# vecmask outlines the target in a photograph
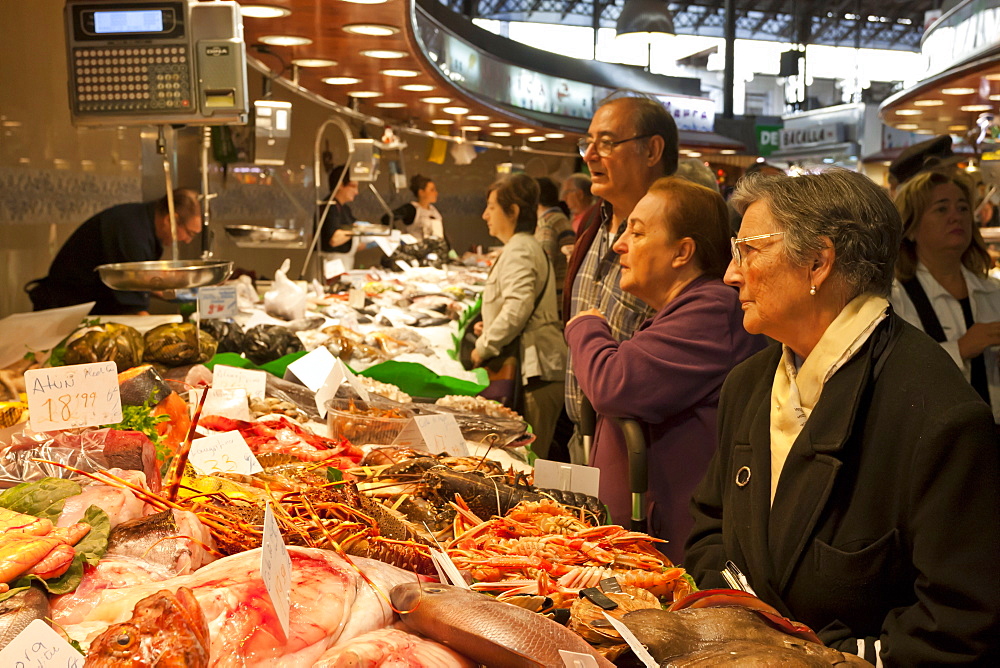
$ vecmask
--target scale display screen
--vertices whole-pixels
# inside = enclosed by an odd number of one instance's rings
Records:
[[[158,33],[163,32],[164,28],[163,14],[162,10],[129,10],[107,11],[95,11],[93,15],[95,34],[149,33]]]

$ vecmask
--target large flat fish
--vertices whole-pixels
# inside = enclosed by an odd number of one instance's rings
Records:
[[[0,602],[0,649],[4,648],[10,642],[29,624],[36,619],[43,619],[49,617],[50,611],[48,600],[46,594],[36,587],[31,587],[19,592]]]
[[[724,664],[728,666],[777,666],[826,667],[871,666],[863,659],[783,632],[769,625],[758,612],[741,606],[692,608],[671,612],[654,609],[637,610],[624,615],[622,620],[662,666],[691,668]]]
[[[411,582],[398,585],[391,590],[390,597],[395,608],[409,612],[401,614],[402,623],[409,629],[439,642],[488,667],[509,668],[530,668],[562,666],[559,649],[591,655],[601,668],[613,668],[613,664],[599,654],[577,634],[555,622],[535,613],[470,590],[443,584],[420,584]]]

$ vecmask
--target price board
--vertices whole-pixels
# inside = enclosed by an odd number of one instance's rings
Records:
[[[29,425],[33,431],[50,431],[117,423],[122,420],[122,411],[116,364],[112,362],[92,363],[25,371],[26,394],[29,411]]]
[[[205,319],[235,318],[238,314],[237,299],[237,287],[224,285],[203,287],[198,289],[198,309],[199,317]]]

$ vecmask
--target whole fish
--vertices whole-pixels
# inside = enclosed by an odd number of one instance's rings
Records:
[[[390,597],[395,608],[406,612],[401,614],[402,623],[409,629],[446,645],[463,655],[488,667],[517,668],[537,668],[563,665],[560,649],[593,656],[601,668],[613,668],[613,664],[599,654],[577,634],[555,622],[535,613],[467,589],[441,584],[422,585],[411,582],[398,585],[391,590]]]
[[[383,666],[389,666],[413,668],[477,668],[475,663],[437,642],[423,638],[403,630],[390,627],[371,631],[348,641],[336,644],[326,651],[312,668],[353,668]]]
[[[842,666],[871,666],[860,658],[781,631],[766,622],[763,616],[755,610],[739,606],[724,607],[692,608],[672,612],[656,609],[637,610],[626,614],[622,620],[659,663],[673,667],[713,666],[722,663],[737,666]]]
[[[36,587],[29,587],[0,602],[0,649],[4,648],[10,642],[29,624],[36,619],[43,619],[49,617],[50,611],[46,594]]]
[[[91,643],[83,668],[206,668],[209,664],[209,633],[205,617],[197,600],[190,589],[181,586],[175,594],[168,590],[162,590],[137,602],[130,620],[111,625]]]
[[[107,556],[130,557],[150,562],[176,575],[190,573],[213,559],[206,548],[212,545],[213,541],[207,530],[192,512],[178,510],[168,510],[123,522],[112,529],[109,536]]]

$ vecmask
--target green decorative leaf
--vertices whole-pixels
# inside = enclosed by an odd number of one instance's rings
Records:
[[[333,482],[339,482],[343,480],[343,472],[339,469],[332,467],[327,467],[326,472],[326,476],[328,481]]]
[[[79,541],[74,548],[78,555],[82,555],[87,563],[91,565],[96,565],[106,552],[111,528],[109,515],[98,506],[91,505],[85,513],[81,521],[91,526],[91,531]]]
[[[67,571],[61,577],[45,580],[36,575],[26,575],[15,580],[12,584],[12,589],[30,586],[32,582],[38,582],[51,594],[63,594],[72,592],[78,587],[83,577],[85,556],[78,553]]]
[[[56,522],[62,512],[65,499],[81,493],[82,489],[80,485],[74,481],[47,477],[35,482],[22,483],[3,492],[0,496],[0,505],[11,510]]]

